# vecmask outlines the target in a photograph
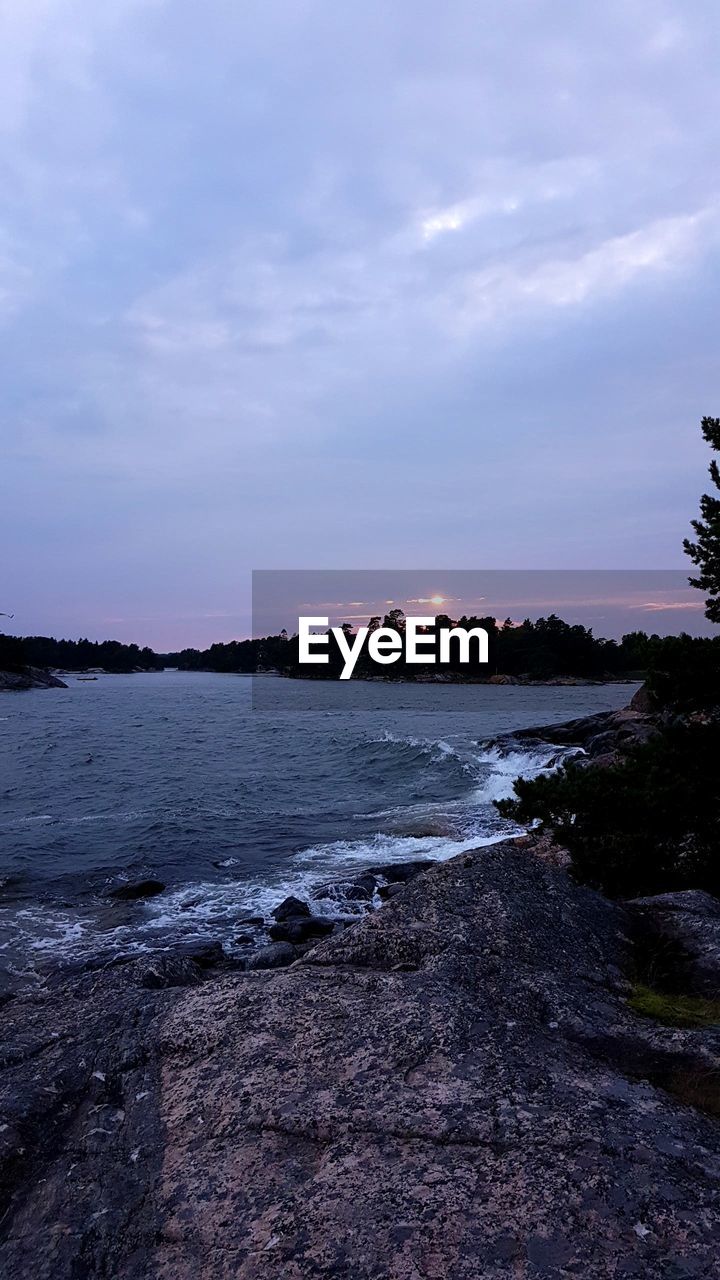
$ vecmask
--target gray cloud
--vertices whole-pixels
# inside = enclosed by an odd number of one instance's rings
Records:
[[[718,28],[714,6],[619,0],[592,8],[561,0],[472,3],[337,6],[326,0],[272,0],[261,7],[186,0],[28,0],[0,18],[0,319],[3,371],[4,545],[17,544],[4,584],[21,630],[103,633],[112,617],[117,633],[145,638],[149,619],[168,618],[163,644],[205,638],[216,613],[219,635],[247,614],[249,568],[292,564],[617,567],[681,565],[680,544],[704,483],[705,457],[696,422],[718,404],[714,327],[720,208],[718,183]]]

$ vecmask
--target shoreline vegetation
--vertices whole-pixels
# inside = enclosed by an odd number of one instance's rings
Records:
[[[555,615],[516,625],[508,621],[499,627],[493,618],[460,618],[456,623],[440,614],[436,626],[484,627],[489,634],[490,660],[486,667],[470,670],[452,653],[450,662],[419,669],[400,660],[380,673],[364,653],[358,662],[351,679],[381,682],[512,685],[638,682],[646,680],[651,688],[676,678],[684,670],[711,678],[720,666],[720,637],[695,638],[685,634],[663,637],[638,631],[625,635],[620,642],[597,638],[585,627],[567,624]],[[250,675],[275,675],[293,679],[338,680],[343,660],[331,633],[329,637],[330,662],[325,666],[307,667],[298,662],[298,637],[283,632],[275,636],[217,644],[204,651],[191,649],[159,654],[146,647],[112,641],[98,642],[61,640],[45,637],[17,637],[0,634],[0,689],[63,687],[63,674],[134,674],[170,669]],[[396,609],[381,623],[402,631],[404,618]]]

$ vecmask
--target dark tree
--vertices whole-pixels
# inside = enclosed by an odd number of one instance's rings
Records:
[[[405,629],[405,616],[403,610],[399,608],[394,608],[386,615],[383,621],[384,628],[394,629],[402,634]]]
[[[695,542],[684,539],[684,550],[699,569],[699,576],[689,578],[690,584],[708,593],[705,612],[709,620],[720,624],[720,498],[705,493],[700,500],[701,518],[691,522],[697,538]],[[715,452],[720,452],[720,418],[705,417],[701,420],[701,427],[704,438]],[[709,472],[716,489],[720,490],[720,468],[716,459],[711,459]]]

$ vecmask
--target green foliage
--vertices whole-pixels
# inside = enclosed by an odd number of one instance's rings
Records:
[[[713,1026],[720,1024],[720,1001],[707,999],[702,997],[661,993],[642,984],[636,984],[628,1002],[633,1011],[669,1026],[692,1028]]]
[[[515,799],[496,802],[501,814],[524,824],[538,818],[552,829],[555,838],[571,852],[575,877],[613,896],[628,897],[696,887],[720,895],[720,723],[679,724],[632,750],[619,762],[607,768],[579,768],[571,762],[555,774],[515,782]]]
[[[684,550],[700,571],[697,577],[689,578],[692,585],[708,593],[705,612],[709,620],[720,624],[720,498],[705,493],[700,500],[701,518],[691,522],[696,535],[696,541],[684,540]],[[720,418],[704,417],[701,424],[702,433],[706,441],[715,452],[720,452]],[[709,468],[709,473],[715,487],[720,491],[720,468],[716,459],[712,459]]]

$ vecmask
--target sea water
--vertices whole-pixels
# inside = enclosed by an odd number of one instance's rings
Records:
[[[105,961],[194,939],[220,940],[231,952],[243,917],[266,914],[285,894],[315,895],[313,908],[329,914],[350,910],[328,886],[360,872],[366,865],[423,858],[445,859],[518,830],[499,817],[492,800],[511,794],[513,780],[556,766],[559,751],[547,743],[516,744],[507,738],[517,729],[563,721],[627,704],[634,689],[626,685],[556,687],[408,684],[399,689],[378,682],[345,684],[345,705],[338,711],[336,686],[264,676],[263,712],[252,711],[250,677],[168,671],[83,681],[67,676],[69,688],[0,695],[0,968],[8,982],[41,980],[50,968]],[[163,881],[167,889],[155,898],[123,904],[107,899],[107,889],[120,881],[148,877]]]

